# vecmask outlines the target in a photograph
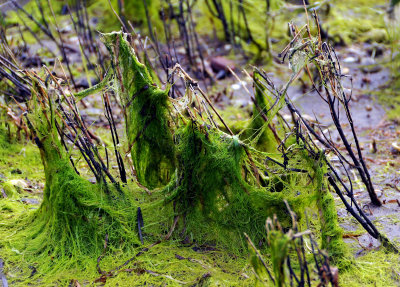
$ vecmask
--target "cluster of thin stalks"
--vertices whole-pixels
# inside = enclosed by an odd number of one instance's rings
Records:
[[[312,235],[310,230],[299,232],[296,215],[291,209],[286,200],[285,202],[286,206],[292,218],[293,227],[288,230],[284,230],[276,217],[268,218],[265,226],[267,237],[267,243],[270,249],[272,259],[272,268],[268,266],[263,256],[254,244],[250,238],[246,235],[252,255],[251,262],[258,282],[266,286],[281,286],[313,286],[317,281],[319,286],[339,286],[339,269],[330,265],[329,258],[325,251],[321,250]],[[307,259],[307,253],[312,252],[312,260]],[[298,269],[293,269],[294,265]]]
[[[296,128],[304,131],[297,134],[301,137],[307,137],[310,144],[315,146],[316,142],[327,153],[331,152],[337,156],[346,176],[349,180],[347,185],[338,171],[330,162],[327,163],[329,167],[328,180],[332,188],[339,196],[347,209],[368,232],[373,237],[389,244],[387,240],[379,232],[359,206],[354,197],[353,182],[350,177],[350,169],[355,169],[359,175],[368,193],[372,203],[377,206],[383,205],[377,196],[373,186],[369,172],[365,163],[359,143],[349,105],[351,98],[351,91],[345,89],[343,85],[343,79],[350,76],[342,74],[340,63],[332,46],[322,41],[320,35],[315,38],[311,36],[309,29],[309,23],[300,29],[293,25],[289,26],[292,33],[293,39],[281,54],[283,59],[287,58],[294,72],[292,78],[284,89],[279,91],[264,72],[264,78],[267,82],[269,91],[279,97],[285,97],[286,104],[292,115]],[[299,62],[302,68],[309,77],[314,90],[329,108],[333,122],[344,147],[344,152],[339,150],[338,145],[330,138],[331,132],[325,133],[319,124],[313,127],[305,120],[286,94],[288,86],[301,72],[298,68]],[[312,65],[317,70],[318,78],[318,85],[309,70]],[[347,121],[351,130],[350,136],[343,131]],[[314,18],[318,27],[318,17],[314,13]],[[345,119],[343,122],[341,115],[344,111]],[[306,147],[309,152],[312,157],[312,150]]]

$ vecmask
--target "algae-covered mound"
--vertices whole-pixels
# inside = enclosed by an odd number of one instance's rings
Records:
[[[135,231],[136,213],[137,206],[132,193],[126,190],[102,183],[93,184],[79,175],[71,165],[68,155],[62,145],[56,126],[60,124],[60,119],[56,119],[55,112],[56,105],[48,95],[41,83],[37,81],[33,90],[33,97],[30,103],[30,109],[27,117],[30,128],[40,152],[46,180],[42,205],[35,211],[26,211],[18,217],[8,220],[1,225],[1,232],[4,236],[0,244],[7,246],[8,259],[12,258],[13,251],[27,255],[25,260],[40,265],[42,271],[56,270],[79,265],[82,259],[86,257],[98,257],[103,251],[106,236],[109,250],[117,250],[134,247],[140,243]]]
[[[266,162],[264,167],[260,158],[265,158],[273,154],[267,154],[252,150],[253,156],[251,161],[245,151],[246,147],[237,137],[228,135],[216,129],[195,122],[191,122],[177,132],[177,171],[175,177],[165,189],[167,202],[173,201],[177,214],[184,218],[183,234],[200,242],[211,242],[232,250],[244,250],[246,245],[243,233],[247,233],[250,237],[258,242],[263,240],[264,236],[263,228],[267,217],[277,215],[283,224],[290,227],[291,221],[290,217],[285,208],[284,199],[288,200],[297,214],[302,215],[306,209],[311,213],[313,210],[306,207],[314,206],[314,210],[319,210],[320,223],[316,223],[322,230],[323,246],[329,250],[330,254],[342,258],[347,255],[341,239],[341,231],[338,225],[333,198],[324,188],[324,179],[319,176],[324,174],[324,162],[322,158],[316,162],[308,161],[300,146],[292,151],[288,167],[296,168],[300,166],[310,177],[285,169],[271,162]],[[263,186],[256,184],[257,180],[253,172],[253,165],[258,165],[265,175],[260,175],[263,179]],[[305,219],[303,216],[302,220],[304,228]],[[280,177],[284,172],[286,177]],[[279,192],[272,192],[277,190],[279,185]]]
[[[115,75],[113,89],[118,94],[124,109],[125,122],[128,141],[131,151],[133,163],[136,170],[138,181],[142,184],[150,188],[155,188],[167,183],[174,171],[175,166],[174,145],[172,137],[172,122],[169,115],[168,96],[168,90],[160,90],[154,82],[146,66],[140,63],[133,49],[128,41],[128,34],[113,32],[115,33],[103,34],[103,41],[108,49],[112,59],[113,70]]]
[[[169,184],[163,188],[168,206],[172,203],[177,216],[182,217],[182,231],[187,237],[200,243],[210,243],[238,250],[244,250],[246,246],[243,235],[244,231],[253,239],[262,240],[264,222],[267,217],[277,213],[280,220],[290,226],[290,219],[285,210],[283,199],[287,199],[297,214],[304,214],[305,206],[313,206],[317,208],[323,234],[324,246],[333,254],[343,255],[340,244],[332,244],[341,241],[336,215],[333,201],[326,189],[324,174],[326,168],[325,159],[310,159],[303,149],[301,141],[296,143],[286,150],[283,163],[279,164],[282,154],[264,153],[245,144],[236,137],[229,136],[216,128],[212,128],[202,119],[175,120],[175,125],[171,124],[174,111],[169,102],[168,93],[158,88],[153,82],[147,67],[140,63],[129,41],[129,35],[121,32],[103,34],[103,40],[111,55],[114,78],[111,82],[112,88],[118,95],[124,109],[127,138],[137,176],[139,182],[152,188],[160,186],[169,179]],[[251,142],[258,140],[265,150],[275,150],[276,146],[269,127],[271,121],[282,106],[282,98],[273,105],[271,99],[266,99],[260,84],[255,81],[259,106],[254,108],[270,117],[267,121],[256,116],[253,120],[257,121]],[[152,217],[148,220],[156,222],[162,220]],[[149,207],[143,207],[150,214]],[[322,200],[326,205],[322,210]]]

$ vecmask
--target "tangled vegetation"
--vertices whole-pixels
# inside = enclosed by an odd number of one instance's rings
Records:
[[[14,135],[24,132],[29,143],[26,149],[33,164],[43,166],[44,191],[33,209],[26,205],[26,187],[18,188],[14,182],[0,181],[2,193],[0,200],[0,248],[5,265],[1,270],[14,285],[54,285],[107,284],[111,286],[132,285],[158,285],[229,286],[236,285],[297,286],[357,286],[361,285],[392,286],[399,278],[398,248],[371,221],[355,198],[349,165],[375,207],[381,205],[363,157],[349,108],[350,97],[344,92],[341,66],[333,48],[323,40],[319,19],[315,13],[315,25],[299,28],[293,24],[288,25],[292,38],[280,56],[289,61],[290,77],[279,89],[264,70],[255,68],[252,72],[251,115],[246,126],[231,129],[203,88],[207,88],[205,65],[193,22],[190,3],[169,4],[171,19],[160,18],[152,23],[164,28],[169,54],[161,55],[162,48],[154,33],[149,13],[156,10],[158,1],[144,1],[144,6],[134,1],[116,11],[123,31],[100,34],[108,55],[98,58],[97,70],[93,70],[100,80],[85,90],[77,91],[70,65],[66,59],[70,78],[65,74],[63,63],[55,61],[52,71],[45,64],[40,71],[21,69],[6,39],[2,41],[1,75],[9,81],[4,86],[20,93],[21,100],[4,96],[1,118],[0,155],[9,158]],[[261,44],[258,31],[252,31],[248,21],[256,12],[242,1],[228,5],[223,1],[205,1],[204,13],[222,25],[225,40],[234,46],[249,41],[255,62],[265,55],[272,60],[270,33]],[[288,96],[289,88],[302,72],[331,111],[335,131],[344,147],[340,148],[322,132],[322,125],[305,119]],[[344,240],[345,236],[338,217],[337,202],[343,204],[349,214],[369,235],[382,243],[381,249],[359,259],[354,258]],[[100,137],[83,116],[87,99],[93,96],[101,97],[107,124]],[[138,9],[137,25],[146,22],[156,60],[152,59],[141,38],[127,27],[133,28],[125,14],[130,4]],[[183,42],[188,70],[182,69],[175,49],[176,63],[173,59],[168,30],[175,19]],[[264,25],[271,34],[281,1],[267,1],[262,6],[267,15]],[[342,108],[351,129],[351,137],[343,132]],[[65,57],[65,44],[61,37],[54,40]],[[189,72],[201,72],[203,84],[189,76]],[[286,108],[292,119],[290,125],[280,114]],[[79,42],[82,58],[93,62],[93,57],[85,55],[83,44]],[[330,152],[339,158],[340,167],[332,165]],[[382,276],[381,264],[390,270],[390,276]],[[92,55],[101,54],[100,48],[94,44]],[[192,25],[190,29],[182,22],[185,18]],[[52,33],[47,24],[39,28]],[[0,159],[2,168],[10,164]],[[224,72],[236,73],[229,66]],[[40,155],[35,157],[34,142]],[[13,110],[18,111],[22,117],[17,118]],[[370,267],[372,256],[377,263]],[[121,123],[115,110],[121,114]],[[346,180],[339,174],[348,174]]]

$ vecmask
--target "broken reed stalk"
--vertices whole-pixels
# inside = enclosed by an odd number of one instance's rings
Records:
[[[74,19],[72,12],[68,3],[67,4],[67,9],[76,34],[78,35],[78,41],[80,49],[82,53],[85,58],[86,62],[86,69],[89,69],[92,65],[88,55],[87,54],[86,47],[88,47],[83,41],[87,38],[79,34],[78,27],[78,25]],[[78,22],[82,22],[79,20],[78,18]]]
[[[243,0],[239,0],[239,10],[240,10],[244,21],[246,32],[248,38],[257,48],[259,53],[263,50],[262,46],[257,42],[259,41],[255,40],[250,29],[246,14],[243,4]]]
[[[76,91],[77,89],[76,83],[72,73],[69,60],[65,50],[66,49],[65,46],[64,41],[62,37],[61,32],[58,25],[56,16],[53,9],[51,2],[51,0],[48,0],[48,5],[53,17],[56,29],[57,30],[60,42],[59,46],[58,44],[60,50],[62,54],[63,59],[66,63],[67,67],[70,77],[72,83],[75,89]],[[53,37],[52,40],[56,43],[58,43]]]
[[[348,153],[353,161],[355,167],[358,171],[363,182],[367,189],[372,203],[378,206],[382,205],[374,189],[371,178],[363,157],[356,132],[355,131],[354,124],[349,107],[349,103],[351,99],[351,95],[347,98],[339,78],[342,77],[340,64],[334,50],[329,47],[326,43],[322,43],[322,49],[326,54],[328,59],[332,61],[332,66],[333,71],[326,74],[325,77],[329,79],[329,83],[332,88],[336,86],[339,90],[332,89],[333,96],[325,84],[325,90],[327,97],[333,120]],[[357,153],[357,157],[354,153],[350,143],[345,135],[342,127],[340,121],[338,110],[335,108],[337,99],[341,103],[345,110],[347,119],[349,123],[356,147]],[[332,55],[334,55],[336,61],[334,61]],[[326,72],[322,70],[323,73]]]
[[[122,157],[117,147],[118,147],[120,143],[117,131],[115,124],[114,117],[107,91],[102,93],[105,110],[105,116],[109,123],[111,135],[112,135],[112,139],[114,147],[114,150],[116,157],[121,180],[123,183],[127,183],[126,171]]]

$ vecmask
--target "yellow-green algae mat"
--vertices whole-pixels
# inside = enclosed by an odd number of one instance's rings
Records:
[[[145,240],[144,245],[119,250],[115,249],[98,260],[103,250],[99,250],[93,255],[78,254],[75,260],[61,259],[45,254],[35,258],[25,247],[30,242],[24,242],[21,236],[17,242],[15,239],[19,231],[22,231],[21,222],[29,223],[29,218],[35,215],[38,204],[27,204],[22,198],[33,198],[40,201],[40,195],[22,187],[14,186],[18,180],[23,181],[27,178],[39,181],[45,180],[41,165],[39,151],[32,143],[23,144],[14,140],[10,142],[2,128],[0,147],[1,188],[6,192],[7,198],[0,198],[0,257],[5,263],[3,274],[11,286],[70,286],[101,284],[108,286],[178,286],[183,285],[214,286],[253,286],[257,284],[246,252],[239,254],[209,246],[187,245],[183,242],[171,239],[160,243],[150,248],[126,264],[127,260],[151,245],[156,241],[154,236]],[[339,272],[339,281],[341,286],[398,286],[400,269],[398,254],[386,253],[383,249],[378,251],[370,251],[365,255],[354,260],[352,266]],[[145,198],[150,201],[158,202],[160,194],[156,192],[150,195],[133,185],[128,188],[140,202]],[[144,219],[150,217],[149,210],[144,210]],[[42,238],[43,242],[51,238]],[[264,259],[269,262],[267,254]]]
[[[221,285],[234,285],[238,283],[252,281],[250,268],[245,257],[238,257],[214,248],[189,246],[173,240],[163,242],[149,249],[134,260],[122,267],[111,276],[100,276],[98,269],[106,272],[117,269],[128,259],[152,243],[145,240],[144,245],[121,250],[114,250],[112,254],[108,254],[97,263],[99,254],[87,255],[80,254],[78,263],[64,258],[53,258],[45,254],[37,258],[33,258],[26,247],[29,243],[23,241],[22,237],[18,243],[14,239],[17,232],[21,230],[14,229],[12,225],[18,225],[22,222],[29,223],[29,219],[36,213],[39,204],[25,204],[22,198],[29,198],[41,200],[38,194],[13,185],[17,182],[18,176],[22,177],[21,181],[25,181],[24,177],[44,180],[44,175],[40,162],[40,156],[36,146],[30,143],[22,144],[17,142],[9,143],[2,129],[0,154],[1,172],[2,176],[1,187],[6,193],[6,198],[0,198],[0,229],[1,235],[0,242],[1,258],[5,263],[3,273],[11,286],[24,286],[28,285],[45,286],[57,285],[66,286],[72,282],[78,282],[83,285],[97,282],[101,284],[106,282],[108,286],[122,286],[165,285],[195,284],[199,282],[208,281]],[[136,197],[150,197],[147,193],[142,195],[140,189],[133,187],[129,191],[137,192]],[[21,174],[13,175],[17,165]],[[51,239],[41,238],[42,242]],[[144,213],[145,219],[148,214]]]
[[[197,249],[179,242],[170,240],[155,246],[124,267],[113,277],[107,278],[106,286],[174,286],[202,284],[198,286],[254,286],[256,282],[247,255],[237,256],[223,250]],[[58,263],[56,258],[52,259],[56,264],[63,264],[66,266],[55,271],[49,268],[44,272],[39,260],[32,260],[29,255],[18,250],[18,245],[24,245],[23,241],[9,246],[6,242],[11,242],[16,231],[5,229],[4,225],[24,217],[28,217],[34,212],[38,205],[27,205],[20,200],[25,197],[38,198],[35,194],[16,187],[14,194],[0,200],[0,257],[5,263],[3,273],[10,286],[67,286],[79,283],[81,286],[103,284],[102,280],[95,281],[101,277],[96,268],[97,260],[95,256],[82,257],[80,262],[64,262]],[[399,286],[399,256],[382,250],[377,251],[371,250],[365,255],[356,259],[352,267],[346,270],[340,271],[339,280],[341,286]],[[44,174],[40,165],[40,156],[34,144],[5,143],[2,136],[0,155],[0,171],[2,178],[0,185],[4,190],[10,181],[26,177],[44,180]],[[102,270],[107,271],[111,270],[122,264],[133,255],[153,243],[145,241],[144,247],[133,248],[129,253],[121,252],[105,256],[100,263]],[[18,167],[23,174],[15,174],[11,172]],[[146,270],[153,272],[149,274]]]

